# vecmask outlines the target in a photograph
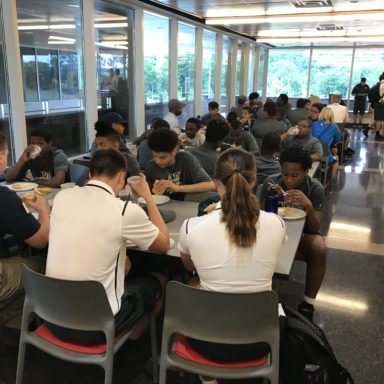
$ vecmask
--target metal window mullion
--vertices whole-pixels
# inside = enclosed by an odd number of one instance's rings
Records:
[[[307,86],[306,97],[309,97],[310,89],[310,84],[312,72],[312,66],[313,48],[313,44],[311,44],[310,51],[309,62],[308,73],[307,82]]]
[[[259,67],[260,65],[260,48],[258,45],[255,50],[254,65],[254,73],[253,88],[252,92],[253,91],[257,92],[258,88]]]
[[[195,41],[195,73],[194,96],[194,115],[200,115],[202,108],[201,103],[202,105],[202,74],[203,52],[203,28],[196,28]]]
[[[237,59],[238,41],[231,39],[229,50],[231,52],[230,59],[228,63],[228,72],[227,93],[227,104],[226,108],[229,112],[230,107],[235,104],[236,77],[237,71],[236,65],[237,63]]]
[[[62,100],[63,100],[62,95],[62,85],[61,76],[60,59],[60,50],[57,50],[57,56],[58,70],[58,74],[59,92],[59,99]]]
[[[267,91],[267,87],[268,69],[269,51],[269,49],[265,48],[264,55],[264,62],[263,79],[263,83],[262,98],[265,99],[266,99]]]
[[[37,91],[38,101],[43,101],[41,100],[40,85],[39,73],[38,64],[38,53],[37,48],[32,48],[34,49],[35,63],[36,82],[37,87]],[[45,108],[44,109],[45,111]]]
[[[247,94],[249,70],[250,44],[246,43],[242,51],[241,60],[240,80],[239,95],[243,95]]]
[[[349,84],[347,98],[347,104],[349,110],[350,95],[351,96],[352,85],[354,66],[355,57],[356,47],[356,43],[354,43],[352,53],[351,63],[350,74]]]
[[[215,100],[219,103],[220,106],[221,100],[221,71],[223,59],[223,35],[221,34],[217,34],[216,37],[216,53],[215,58],[216,62],[215,69],[215,89],[214,96]]]
[[[178,80],[178,22],[176,19],[170,19],[170,27],[169,32],[170,30],[169,55],[169,99],[177,98]]]

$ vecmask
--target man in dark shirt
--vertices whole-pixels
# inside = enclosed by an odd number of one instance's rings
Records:
[[[366,83],[366,78],[362,77],[360,83],[359,83],[355,85],[352,91],[352,94],[355,98],[355,100],[353,112],[353,122],[356,123],[357,121],[358,113],[359,115],[359,124],[361,124],[363,119],[363,116],[365,113],[366,106],[367,96],[369,92],[370,88]]]
[[[239,147],[243,149],[253,155],[259,155],[259,147],[255,139],[251,133],[243,130],[242,124],[238,121],[234,121],[230,126],[229,133],[225,140],[226,143]]]
[[[323,213],[325,196],[324,189],[319,181],[307,175],[312,163],[309,152],[304,151],[301,147],[289,147],[281,152],[280,160],[281,168],[281,174],[277,174],[269,177],[264,181],[260,199],[263,204],[271,185],[277,192],[280,200],[289,206],[294,206],[303,209],[306,213],[306,220],[302,237],[298,249],[304,256],[307,263],[306,280],[304,296],[304,300],[299,306],[299,311],[310,319],[313,317],[315,300],[323,279],[326,268],[326,248],[324,239],[319,232]]]
[[[8,171],[6,175],[6,180],[10,181],[23,179],[27,176],[27,172],[30,171],[34,180],[40,184],[50,187],[58,187],[65,182],[69,165],[66,155],[63,151],[52,146],[52,136],[45,130],[36,129],[31,132],[30,143],[16,163]],[[35,153],[37,149],[39,152]]]
[[[42,248],[46,246],[48,241],[49,227],[49,219],[48,210],[44,198],[36,195],[36,200],[27,203],[29,207],[34,209],[38,214],[39,218],[37,221],[31,214],[26,211],[19,196],[8,188],[4,186],[0,186],[0,256],[7,256],[7,250],[1,246],[5,234],[15,235],[18,239],[35,248]],[[31,267],[36,267],[36,263],[32,260],[19,257],[12,257],[8,258],[0,258],[0,304],[11,301],[11,297],[18,297],[22,292],[20,267],[23,262]],[[5,134],[0,131],[0,175],[7,166],[8,149]],[[8,306],[0,312],[0,325],[7,325],[7,321],[16,317],[21,314],[21,307],[18,308],[18,314]]]
[[[215,190],[215,186],[213,182],[194,156],[188,152],[184,151],[177,152],[178,137],[176,133],[166,128],[161,128],[152,132],[148,140],[148,145],[153,154],[153,160],[148,162],[145,171],[148,183],[153,193],[158,194],[169,193],[172,199],[182,200],[185,193],[206,192]]]

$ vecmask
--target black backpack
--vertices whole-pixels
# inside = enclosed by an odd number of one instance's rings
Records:
[[[368,94],[368,99],[371,104],[373,104],[378,103],[382,96],[379,91],[380,87],[380,83],[377,83],[371,88]]]
[[[329,343],[323,331],[316,325],[303,316],[298,312],[287,306],[283,306],[287,317],[280,317],[280,384],[307,384],[311,383],[322,384],[355,384],[349,372],[339,364]]]

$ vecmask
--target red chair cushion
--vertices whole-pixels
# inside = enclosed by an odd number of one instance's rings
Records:
[[[191,347],[187,339],[184,335],[177,334],[175,341],[176,344],[175,349],[175,353],[180,357],[193,362],[208,366],[224,368],[244,368],[260,366],[267,364],[267,356],[264,356],[256,360],[239,362],[227,363],[220,363],[209,359],[203,356]]]
[[[36,329],[35,333],[47,341],[61,348],[75,352],[81,353],[92,354],[101,354],[105,353],[107,348],[106,343],[102,343],[93,345],[83,345],[60,339],[51,332],[45,324],[43,324]],[[119,335],[115,336],[115,343],[121,338],[124,333],[120,333]]]
[[[295,260],[304,261],[306,260],[306,257],[305,256],[301,251],[297,250],[295,256]]]

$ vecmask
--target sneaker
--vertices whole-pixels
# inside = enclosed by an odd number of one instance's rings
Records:
[[[304,316],[311,321],[313,320],[314,311],[314,307],[312,304],[305,302],[307,301],[302,301],[298,306],[298,311]]]
[[[216,379],[200,376],[202,375],[199,375],[199,379],[200,379],[202,384],[218,384],[218,381]]]

